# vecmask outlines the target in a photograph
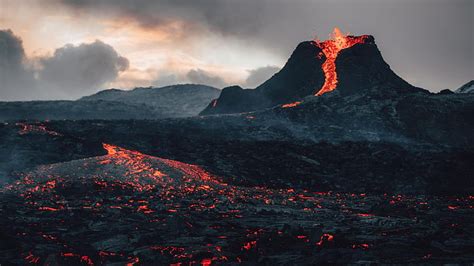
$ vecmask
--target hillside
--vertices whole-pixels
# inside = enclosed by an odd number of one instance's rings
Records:
[[[81,98],[79,101],[104,101],[117,102],[140,106],[144,105],[154,109],[158,109],[162,111],[163,116],[168,117],[186,117],[196,115],[205,108],[210,101],[218,97],[220,90],[215,88],[203,85],[187,84],[183,85],[176,85],[158,88],[148,87],[150,88],[136,88],[132,90],[119,90],[115,89],[105,90],[92,95]]]
[[[202,85],[178,85],[159,88],[137,88],[129,91],[115,90],[117,89],[106,90],[90,96],[84,97],[76,101],[35,101],[13,102],[0,102],[0,121],[35,120],[84,120],[99,119],[108,120],[131,119],[159,119],[173,117],[185,117],[198,115],[212,99],[216,98],[220,91],[214,88]]]

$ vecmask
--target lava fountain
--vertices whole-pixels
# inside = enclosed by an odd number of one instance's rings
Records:
[[[325,76],[325,81],[322,87],[315,95],[320,96],[325,93],[332,91],[336,89],[338,81],[336,67],[336,59],[340,51],[344,49],[349,48],[358,43],[365,43],[369,35],[355,36],[350,36],[343,33],[336,27],[331,35],[331,39],[322,42],[316,41],[315,42],[318,47],[322,49],[322,53],[325,55],[326,59],[322,66],[323,71]],[[318,56],[322,56],[321,54]]]

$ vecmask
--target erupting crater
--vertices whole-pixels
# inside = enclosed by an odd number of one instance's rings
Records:
[[[368,35],[355,36],[351,36],[343,33],[336,27],[331,35],[331,39],[322,42],[315,40],[315,44],[322,49],[322,53],[317,56],[321,58],[323,54],[326,58],[325,62],[321,65],[325,76],[325,81],[321,89],[317,92],[316,92],[315,96],[320,96],[325,93],[332,91],[337,87],[338,80],[336,68],[336,59],[340,51],[344,49],[349,48],[356,44],[361,43],[366,43],[369,37]]]

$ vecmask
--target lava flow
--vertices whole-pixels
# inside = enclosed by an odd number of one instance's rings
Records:
[[[0,243],[5,239],[16,239],[12,246],[2,250],[0,244],[0,263],[3,256],[19,264],[72,265],[211,265],[266,262],[271,265],[313,265],[328,262],[345,264],[347,258],[356,257],[366,261],[373,259],[374,255],[382,256],[382,261],[401,262],[393,259],[393,254],[402,254],[417,262],[430,262],[438,256],[452,256],[452,250],[459,244],[458,236],[471,234],[473,197],[457,198],[435,198],[420,196],[390,195],[374,195],[347,193],[319,192],[290,188],[247,187],[223,182],[222,177],[215,176],[199,166],[154,156],[104,143],[107,155],[42,166],[21,174],[18,181],[0,190]],[[443,243],[447,247],[431,257],[432,247],[418,244],[443,239],[454,239]],[[439,237],[438,228],[448,228],[446,235]],[[472,261],[472,257],[465,257],[466,261]],[[387,210],[397,215],[387,215]],[[341,254],[349,254],[341,260]]]
[[[61,136],[61,134],[51,130],[47,129],[45,125],[41,123],[37,122],[38,123],[20,123],[20,122],[15,125],[21,127],[21,128],[18,132],[18,134],[23,135],[35,132],[44,134],[48,134],[54,136]]]
[[[349,48],[358,43],[365,43],[369,35],[355,36],[349,36],[344,34],[336,27],[331,35],[331,39],[321,42],[317,41],[315,42],[318,47],[321,48],[326,58],[325,62],[321,65],[325,76],[325,81],[322,87],[315,95],[320,96],[325,93],[332,91],[336,88],[338,81],[337,73],[336,68],[336,59],[340,51],[344,49]],[[319,57],[323,56],[320,53]]]

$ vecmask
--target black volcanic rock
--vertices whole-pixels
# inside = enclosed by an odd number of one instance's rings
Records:
[[[441,91],[437,93],[440,95],[446,95],[453,94],[454,92],[448,89],[443,89],[445,90],[441,90]]]
[[[237,86],[224,88],[215,105],[212,101],[200,115],[218,114],[221,113],[233,113],[253,111],[284,103],[292,102],[305,96],[313,94],[324,84],[324,74],[321,67],[324,60],[317,57],[321,50],[313,41],[307,41],[299,44],[283,68],[268,80],[255,89],[249,89],[245,90]]]
[[[28,124],[20,123],[15,124],[7,123],[0,123],[0,187],[7,181],[12,178],[12,173],[18,171],[42,164],[47,164],[79,159],[94,156],[105,154],[100,141],[90,141],[84,138],[79,138],[67,136],[53,131],[42,130],[43,124],[39,123],[29,124],[29,130],[21,129]]]
[[[273,103],[279,104],[293,101],[308,95],[314,94],[318,88],[322,86],[324,82],[324,74],[321,67],[324,60],[317,57],[321,50],[313,41],[309,41],[300,43],[295,50],[282,70],[261,85],[256,88],[256,90],[261,90],[263,95],[267,97]]]
[[[473,261],[474,220],[471,196],[450,196],[412,195],[387,193],[386,185],[382,187],[385,193],[355,192],[342,193],[324,190],[319,186],[299,188],[273,189],[266,186],[240,186],[222,181],[220,177],[206,171],[198,166],[148,155],[108,145],[104,145],[111,154],[38,167],[20,174],[21,179],[0,191],[0,264],[5,265],[180,265],[263,265],[376,264],[467,264]],[[359,162],[350,162],[353,166],[346,179],[355,183],[351,173],[359,168],[358,163],[368,165],[362,157]],[[375,156],[368,153],[366,158],[379,157],[387,152],[374,150]],[[367,175],[368,180],[362,184],[370,184],[381,180]],[[311,177],[313,181],[327,180],[327,175]],[[349,145],[347,151],[361,151],[360,147]],[[344,163],[344,159],[337,156],[326,156]],[[405,162],[423,163],[423,160],[412,160],[408,157]],[[324,153],[332,148],[327,146],[318,151]],[[385,178],[394,181],[400,178]],[[394,165],[401,163],[393,160]]]
[[[212,101],[201,114],[212,114],[213,112],[226,113],[239,113],[262,108],[269,106],[272,106],[271,101],[268,99],[259,91],[248,89],[244,89],[239,86],[231,86],[223,89],[219,98]]]
[[[366,93],[369,89],[376,93],[380,93],[389,95],[395,93],[428,92],[424,90],[414,87],[394,73],[389,66],[384,60],[374,41],[373,37],[370,35],[366,42],[357,44],[347,49],[341,50],[336,60],[336,68],[338,76],[338,85],[336,89],[342,95]]]
[[[100,101],[36,101],[14,102],[0,102],[0,121],[36,120],[80,120],[103,119],[107,120],[128,119],[155,119],[165,117],[165,111],[161,109],[143,105],[129,104],[125,103],[99,100]]]

